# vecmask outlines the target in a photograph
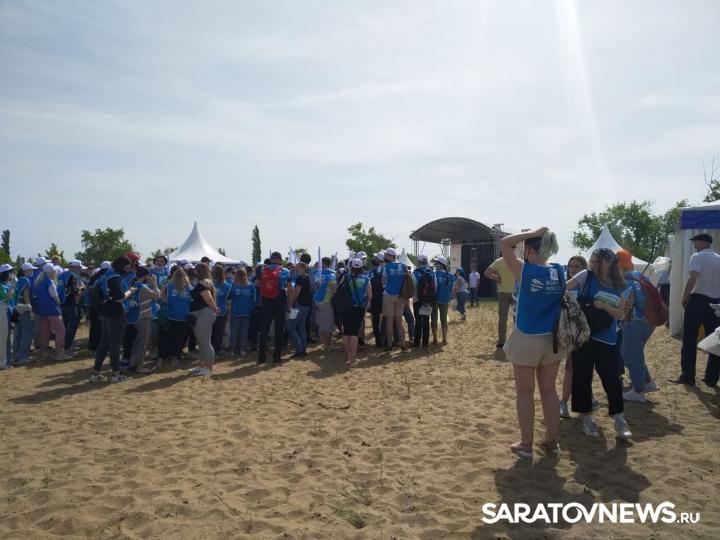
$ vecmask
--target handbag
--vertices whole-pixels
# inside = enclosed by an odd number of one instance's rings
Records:
[[[578,296],[577,300],[586,318],[591,334],[595,334],[608,328],[614,322],[614,318],[604,310],[594,307],[594,298],[589,293],[589,285],[591,279],[597,279],[592,271],[588,271],[587,279],[583,288]]]

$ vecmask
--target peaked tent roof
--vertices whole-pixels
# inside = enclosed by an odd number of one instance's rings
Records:
[[[604,224],[600,234],[596,240],[593,246],[582,254],[588,261],[594,251],[601,248],[607,248],[615,252],[624,248],[618,244],[610,232],[607,224]],[[644,270],[648,263],[634,256],[633,255],[632,260],[637,270]]]
[[[194,222],[193,228],[190,234],[180,247],[173,252],[168,256],[170,261],[175,261],[185,259],[194,262],[200,262],[201,259],[206,256],[214,262],[219,262],[229,264],[239,264],[237,260],[221,255],[218,250],[212,247],[199,232],[197,222]]]
[[[408,266],[413,270],[415,269],[415,266],[409,258],[404,248],[403,248],[400,255],[398,257],[398,261],[402,263],[403,265]]]

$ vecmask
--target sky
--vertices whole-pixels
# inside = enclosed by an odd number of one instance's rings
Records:
[[[80,230],[120,226],[143,256],[161,247],[181,245],[196,220],[206,240],[235,258],[250,258],[252,226],[259,225],[264,253],[271,249],[286,252],[289,246],[344,253],[348,225],[362,221],[411,251],[410,233],[433,219],[459,215],[512,230],[548,226],[557,233],[563,259],[576,251],[569,242],[581,216],[620,201],[651,199],[659,213],[683,198],[700,203],[706,191],[702,166],[720,153],[719,2],[711,0],[587,1],[247,1],[45,1],[0,0],[0,183],[4,192],[0,228],[11,230],[11,255],[36,255],[54,242],[70,256],[80,249]],[[440,246],[426,245],[425,253],[435,255]]]

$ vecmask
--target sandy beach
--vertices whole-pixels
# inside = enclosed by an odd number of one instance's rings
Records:
[[[466,324],[453,312],[448,346],[389,356],[370,345],[360,356],[364,360],[350,371],[345,367],[339,341],[334,350],[268,367],[256,367],[253,357],[218,361],[213,378],[190,378],[182,370],[166,370],[116,385],[87,383],[92,361],[85,349],[71,362],[29,364],[0,374],[0,536],[4,538],[518,538],[717,538],[720,494],[720,394],[700,383],[695,389],[670,385],[665,379],[678,375],[680,344],[659,327],[648,346],[648,366],[662,390],[648,395],[650,404],[626,403],[626,415],[634,435],[632,443],[617,443],[597,376],[594,385],[602,407],[596,417],[604,436],[598,441],[583,436],[577,418],[561,421],[563,453],[555,460],[536,452],[535,462],[518,461],[507,446],[518,438],[511,365],[492,358],[495,334],[495,303],[470,310]],[[629,502],[656,503],[672,501],[680,512],[701,512],[699,524],[539,524],[531,525],[483,524],[481,506],[486,503],[543,502]],[[536,440],[542,437],[541,419],[536,419]],[[704,370],[705,354],[699,354],[698,367]]]

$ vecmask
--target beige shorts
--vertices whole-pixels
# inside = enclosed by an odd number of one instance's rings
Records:
[[[545,365],[560,361],[565,355],[565,350],[559,350],[557,354],[553,352],[553,341],[552,334],[538,335],[529,335],[521,332],[515,328],[503,347],[507,359],[512,363],[520,366],[535,367],[541,365]]]
[[[334,311],[331,302],[323,302],[321,303],[316,303],[315,321],[318,326],[320,332],[327,333],[331,333],[334,331],[335,327]]]
[[[383,317],[402,317],[404,305],[405,300],[398,296],[384,295],[383,297],[382,312]]]

